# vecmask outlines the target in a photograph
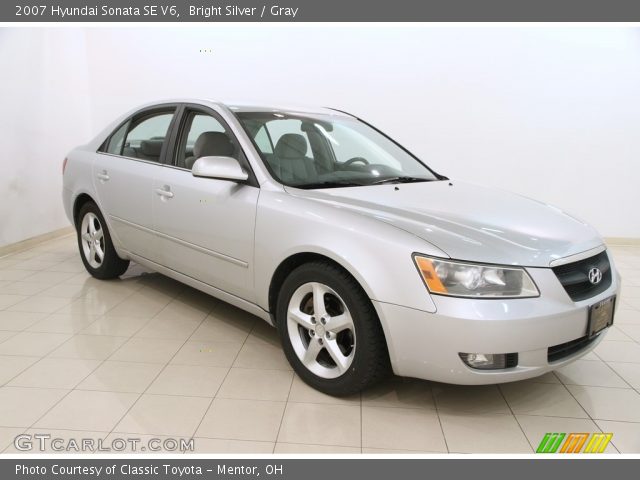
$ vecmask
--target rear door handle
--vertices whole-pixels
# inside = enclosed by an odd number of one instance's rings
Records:
[[[170,191],[170,186],[166,185],[161,188],[159,188],[155,189],[155,193],[160,196],[166,198],[173,198],[174,194]]]
[[[105,182],[109,180],[110,178],[106,170],[102,170],[102,172],[98,174],[97,173],[97,178],[102,181]]]

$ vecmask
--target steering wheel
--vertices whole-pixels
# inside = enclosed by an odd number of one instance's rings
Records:
[[[361,162],[365,164],[365,165],[369,165],[369,161],[366,159],[362,157],[354,157],[348,160],[343,163],[343,166],[348,166],[356,162]]]

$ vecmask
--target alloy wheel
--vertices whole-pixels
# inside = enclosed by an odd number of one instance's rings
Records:
[[[308,370],[320,377],[327,379],[337,378],[345,373],[353,362],[356,345],[356,334],[353,319],[344,301],[335,291],[326,285],[318,282],[308,282],[297,288],[290,299],[287,311],[287,328],[292,347],[300,360]]]
[[[105,247],[104,232],[99,219],[94,213],[88,212],[83,218],[81,224],[81,239],[83,254],[90,266],[97,269],[101,266],[104,260],[105,252]]]

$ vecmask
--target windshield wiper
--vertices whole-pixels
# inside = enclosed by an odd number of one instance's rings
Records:
[[[322,182],[310,183],[306,184],[294,185],[290,185],[296,188],[306,189],[329,188],[351,187],[356,186],[363,186],[366,184],[350,181],[324,181]]]
[[[407,183],[424,182],[433,181],[426,178],[406,176],[394,176],[396,177],[391,177],[380,180],[370,183],[370,185],[376,185],[390,183]]]

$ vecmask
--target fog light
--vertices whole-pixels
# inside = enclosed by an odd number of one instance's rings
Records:
[[[518,361],[518,357],[517,353],[501,354],[462,353],[459,353],[459,356],[466,365],[474,369],[485,370],[494,370],[510,368],[517,366]]]

